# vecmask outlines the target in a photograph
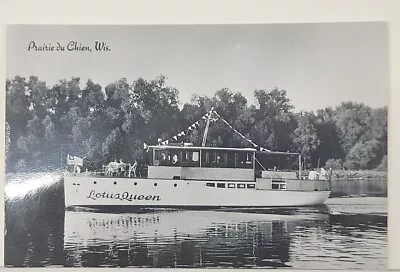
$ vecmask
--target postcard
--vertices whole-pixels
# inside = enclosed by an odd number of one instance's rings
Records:
[[[147,268],[268,268],[295,269],[385,269],[388,263],[388,129],[389,73],[388,29],[384,22],[355,22],[351,23],[163,25],[8,25],[6,31],[6,153],[4,263],[6,267],[124,267]]]

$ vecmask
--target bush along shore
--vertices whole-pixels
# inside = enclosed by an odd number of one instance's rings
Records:
[[[386,181],[387,179],[387,171],[366,170],[333,170],[332,179],[333,180],[352,180],[357,179],[355,180],[372,179]]]

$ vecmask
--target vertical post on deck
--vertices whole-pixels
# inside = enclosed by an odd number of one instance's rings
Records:
[[[199,166],[201,169],[202,165],[202,151],[200,148],[199,153]]]
[[[302,160],[301,155],[300,153],[298,158],[299,162],[299,178],[301,181],[302,177]]]
[[[254,181],[258,180],[256,178],[256,151],[254,151],[253,154],[253,160],[252,158],[253,165]]]

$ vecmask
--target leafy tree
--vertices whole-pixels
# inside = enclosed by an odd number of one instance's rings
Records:
[[[298,118],[298,124],[292,135],[291,135],[294,146],[297,151],[301,153],[306,162],[311,162],[312,156],[317,150],[320,141],[319,141],[316,128],[314,124],[315,122],[315,116],[311,113],[300,113],[297,118]]]
[[[341,159],[328,159],[325,164],[325,168],[330,169],[328,168],[332,168],[334,170],[341,170],[343,167],[343,163]]]
[[[374,167],[373,162],[376,156],[376,153],[379,147],[379,142],[376,140],[371,140],[364,142],[357,142],[350,150],[346,157],[346,161],[344,163],[344,167],[347,169],[366,169]]]
[[[290,100],[287,96],[286,91],[276,88],[270,91],[262,90],[255,90],[254,93],[257,103],[254,114],[255,124],[251,134],[256,140],[261,145],[271,149],[282,151],[286,151],[290,149],[290,144],[291,142],[290,135],[295,128],[295,120],[291,110],[295,107],[290,104]]]
[[[358,142],[368,128],[368,124],[367,122],[369,115],[370,117],[371,110],[370,108],[361,103],[345,102],[336,108],[336,113],[334,117],[335,121],[338,131],[339,136],[341,140],[342,147],[345,153],[348,153],[353,146]]]
[[[387,159],[387,155],[383,156],[381,163],[378,165],[377,170],[380,171],[387,171],[388,167]]]
[[[317,132],[319,143],[316,154],[320,160],[322,166],[327,160],[332,159],[340,160],[344,159],[345,154],[342,145],[342,141],[339,135],[335,120],[335,116],[336,112],[332,108],[328,107],[329,108],[318,110],[316,116],[315,123],[315,127]],[[313,161],[316,161],[315,157]]]

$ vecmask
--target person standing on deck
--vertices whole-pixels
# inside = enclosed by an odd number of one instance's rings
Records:
[[[130,177],[131,173],[133,173],[133,177],[137,177],[136,172],[136,171],[138,164],[137,160],[136,159],[133,165],[132,164],[130,171],[129,170],[129,175]]]

